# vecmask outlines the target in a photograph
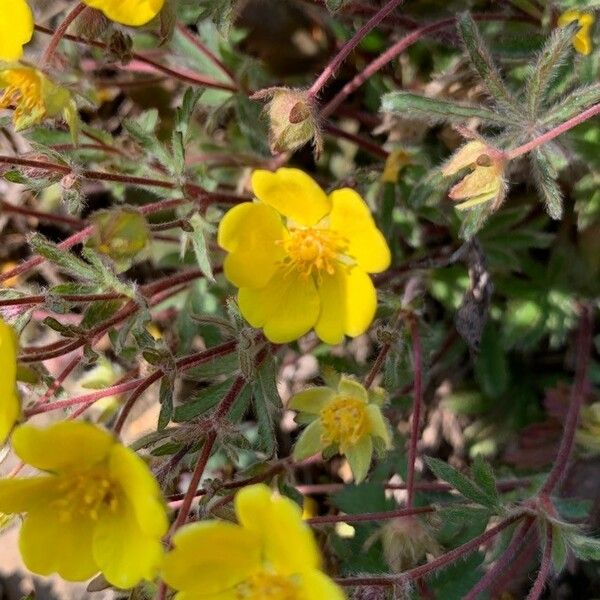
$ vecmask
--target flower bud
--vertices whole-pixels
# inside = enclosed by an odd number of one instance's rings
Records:
[[[314,144],[315,154],[320,155],[322,143],[314,104],[305,91],[285,88],[272,88],[257,93],[252,97],[257,99],[270,97],[271,99],[266,108],[269,120],[269,141],[271,150],[274,154],[289,151],[293,151],[301,147],[312,139]]]
[[[393,572],[402,572],[415,566],[428,554],[439,554],[439,546],[429,530],[415,517],[404,517],[391,520],[382,527],[381,536],[384,556]]]

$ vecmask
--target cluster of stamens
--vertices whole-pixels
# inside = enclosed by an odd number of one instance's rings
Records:
[[[279,575],[265,571],[262,571],[255,574],[238,586],[237,591],[237,597],[241,600],[299,600],[299,593],[297,583],[289,577]]]
[[[334,274],[336,265],[344,256],[347,244],[343,237],[336,232],[328,229],[307,228],[305,229],[292,229],[288,238],[282,241],[287,256],[284,262],[305,277],[315,274],[326,273],[330,275]]]
[[[320,418],[324,429],[323,438],[323,442],[327,444],[338,444],[342,446],[355,445],[368,431],[367,404],[362,400],[348,396],[340,396],[329,403],[320,411]]]
[[[17,68],[4,70],[1,78],[9,84],[0,98],[0,108],[7,108],[8,106],[15,105],[15,118],[18,119],[22,116],[34,113],[45,114],[45,107],[41,91],[41,84],[39,78],[36,73],[28,69],[20,69]]]
[[[58,487],[59,497],[53,502],[60,521],[67,522],[76,519],[79,515],[88,517],[94,520],[98,519],[101,510],[106,509],[112,512],[116,511],[118,507],[117,489],[115,484],[104,470],[96,469],[90,471],[61,475]]]

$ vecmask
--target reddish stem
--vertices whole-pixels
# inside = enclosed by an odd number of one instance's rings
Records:
[[[528,142],[506,153],[506,157],[510,160],[525,154],[538,147],[550,141],[594,116],[600,113],[600,103],[589,108],[561,124]]]
[[[398,574],[389,575],[357,576],[336,579],[337,583],[345,587],[352,586],[371,586],[375,587],[384,586],[392,586],[400,581],[407,580],[416,580],[434,571],[443,567],[472,552],[493,538],[506,528],[523,518],[523,514],[518,514],[507,518],[495,526],[464,544],[446,553],[434,560],[428,563]]]
[[[69,27],[77,17],[85,11],[88,7],[83,3],[78,3],[67,15],[56,30],[54,32],[45,50],[41,60],[42,69],[49,64],[61,40],[65,35]]]
[[[550,472],[538,495],[542,497],[550,495],[566,474],[566,467],[573,449],[577,427],[582,406],[586,396],[587,380],[587,372],[591,356],[593,323],[592,318],[592,309],[587,305],[580,305],[580,319],[576,345],[577,349],[577,354],[575,378],[571,393],[569,409],[565,422],[564,429],[557,456]]]
[[[366,22],[354,35],[351,39],[344,44],[338,53],[325,68],[308,90],[308,98],[315,98],[320,91],[331,77],[332,77],[343,62],[369,32],[373,29],[391,13],[403,0],[388,0],[385,5]]]
[[[424,507],[367,513],[335,515],[325,515],[307,519],[306,522],[311,525],[319,525],[342,522],[349,523],[363,522],[393,519],[434,512],[438,509],[430,505]]]
[[[423,405],[423,368],[421,340],[418,325],[418,321],[414,318],[410,318],[409,324],[412,341],[413,362],[414,376],[414,383],[412,421],[408,457],[407,488],[407,499],[406,504],[408,508],[412,507],[414,496],[415,465],[417,452],[417,445],[420,427],[422,407]]]
[[[526,600],[539,600],[542,594],[552,567],[553,528],[547,523],[546,530],[546,536],[543,554],[539,570],[535,580],[534,584],[529,593]]]

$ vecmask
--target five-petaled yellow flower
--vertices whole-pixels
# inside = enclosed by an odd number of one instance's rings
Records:
[[[309,423],[296,442],[293,455],[295,459],[301,460],[322,450],[332,453],[336,451],[346,456],[357,484],[364,479],[370,466],[374,448],[381,451],[391,447],[391,435],[389,426],[380,409],[385,397],[380,387],[368,391],[359,383],[350,378],[342,376],[336,389],[327,386],[309,388],[293,396],[288,403],[289,408],[300,412],[296,420],[301,423]]]
[[[592,13],[575,10],[568,10],[560,15],[558,22],[559,26],[563,27],[576,20],[580,28],[572,39],[573,46],[577,52],[583,55],[589,55],[592,50],[591,28],[595,20],[594,16]]]
[[[130,26],[140,26],[146,24],[156,16],[161,10],[164,4],[165,0],[82,0],[89,6],[101,10],[110,20]]]
[[[34,23],[32,12],[25,0],[0,0],[0,61],[5,61],[9,62],[19,60],[23,53],[23,46],[29,42],[33,34]]]
[[[78,126],[77,110],[74,100],[68,90],[54,83],[40,71],[31,67],[18,65],[11,67],[0,69],[0,90],[5,90],[0,97],[0,109],[13,105],[16,106],[13,117],[14,126],[17,131],[24,129],[40,122],[47,118],[62,116],[69,126],[74,136]]]
[[[235,495],[235,509],[239,524],[214,520],[195,523],[181,528],[173,537],[174,549],[166,555],[163,566],[163,579],[178,592],[174,599],[179,600],[342,600],[346,597],[339,587],[320,570],[320,555],[312,533],[301,517],[302,510],[289,499],[274,495],[266,485],[260,484],[244,488]]]
[[[17,361],[17,336],[13,329],[0,318],[0,435],[0,445],[3,444],[20,415],[20,403],[16,387]]]
[[[223,265],[226,278],[239,288],[238,300],[241,313],[253,327],[263,328],[266,337],[274,343],[292,342],[313,328],[323,341],[330,344],[341,343],[345,334],[354,337],[364,333],[374,318],[377,301],[375,288],[368,274],[384,271],[390,264],[390,251],[383,236],[376,226],[367,205],[356,191],[348,188],[338,189],[327,195],[311,177],[298,169],[280,168],[274,173],[262,170],[253,172],[252,185],[257,201],[239,204],[226,213],[219,226],[218,242],[228,253]]]
[[[26,565],[34,574],[47,575],[56,572],[65,579],[76,581],[84,580],[101,571],[108,582],[120,588],[130,588],[143,579],[152,579],[157,572],[163,553],[161,538],[166,532],[168,524],[165,507],[160,498],[160,490],[148,467],[134,452],[120,444],[107,432],[93,425],[81,422],[66,421],[41,429],[28,425],[17,426],[12,437],[13,448],[22,461],[48,473],[35,477],[0,481],[0,513],[27,513],[20,534],[20,551]]]

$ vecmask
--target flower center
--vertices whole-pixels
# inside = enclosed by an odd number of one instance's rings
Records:
[[[38,112],[45,113],[45,108],[41,93],[41,86],[39,78],[35,72],[29,69],[7,69],[0,74],[0,79],[4,80],[8,85],[2,96],[0,96],[0,108],[5,108],[12,104],[17,104],[15,115],[17,118],[25,113]]]
[[[341,396],[326,405],[320,412],[320,418],[324,429],[323,438],[323,442],[328,444],[337,443],[342,447],[356,444],[368,431],[367,405],[364,401],[354,398],[346,396]]]
[[[325,272],[331,275],[335,272],[335,264],[340,261],[347,246],[346,240],[336,232],[326,229],[307,228],[290,230],[290,237],[282,243],[287,254],[286,263],[305,276]]]
[[[116,511],[119,505],[117,484],[109,477],[105,469],[95,468],[87,471],[70,474],[61,475],[58,487],[59,496],[54,503],[60,521],[67,522],[80,517],[87,517],[97,521],[101,510],[106,509],[112,512]]]
[[[247,580],[238,586],[237,591],[237,598],[241,600],[299,600],[299,591],[297,583],[291,578],[263,571],[253,575]]]

